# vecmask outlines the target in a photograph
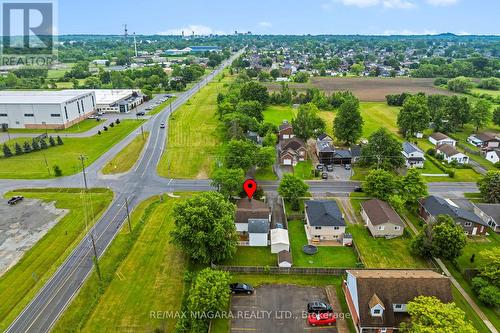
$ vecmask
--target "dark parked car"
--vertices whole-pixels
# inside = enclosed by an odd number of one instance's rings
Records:
[[[351,170],[351,165],[349,164],[347,164],[344,166],[345,170]]]
[[[234,283],[229,285],[232,293],[235,294],[249,294],[247,295],[253,294],[254,290],[254,289],[251,285],[243,283]]]
[[[324,170],[324,165],[322,164],[318,164],[316,167],[317,170],[322,171]]]
[[[321,301],[315,301],[308,303],[307,308],[308,313],[333,313],[333,309],[331,305]]]
[[[15,205],[24,199],[24,197],[22,196],[16,196],[12,197],[12,198],[8,200],[8,204],[11,205]]]
[[[325,180],[328,179],[328,173],[324,172],[323,172],[321,176],[323,180],[324,178]]]
[[[328,173],[329,172],[333,172],[334,170],[334,166],[332,165],[328,165],[327,168]]]
[[[364,191],[363,190],[362,187],[358,186],[354,188],[354,192],[360,193]]]
[[[145,112],[144,111],[140,111],[135,114],[138,116],[144,116],[145,114]]]

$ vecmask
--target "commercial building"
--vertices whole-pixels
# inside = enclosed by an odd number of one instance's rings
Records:
[[[65,90],[61,91],[4,91],[0,92],[0,126],[11,128],[28,129],[62,129],[67,128],[85,119],[96,111],[96,96],[94,91]]]
[[[139,90],[123,89],[97,89],[95,90],[78,90],[84,92],[94,92],[96,100],[96,111],[106,113],[106,112],[127,113],[134,109],[140,105],[144,102],[144,97]]]

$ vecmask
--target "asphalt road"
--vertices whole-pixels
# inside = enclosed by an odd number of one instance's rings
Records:
[[[115,198],[110,207],[44,286],[11,325],[6,332],[48,332],[77,292],[93,268],[93,252],[92,237],[94,241],[98,258],[103,254],[126,219],[125,199],[129,200],[129,208],[133,209],[139,202],[151,196],[167,192],[182,191],[203,191],[212,190],[209,180],[194,180],[166,179],[158,176],[156,170],[157,166],[165,147],[169,115],[174,111],[223,70],[232,61],[227,61],[189,90],[179,95],[171,105],[149,119],[144,125],[144,130],[150,133],[144,152],[132,170],[125,174],[116,176],[103,176],[100,171],[107,161],[118,153],[140,133],[140,129],[133,132],[121,142],[113,147],[85,170],[89,187],[108,187],[114,191]],[[82,174],[46,180],[0,180],[0,192],[4,193],[10,190],[21,188],[56,187],[69,187],[80,188],[84,186]],[[359,182],[345,181],[313,181],[309,183],[311,193],[337,195],[345,196],[358,186]],[[434,194],[441,194],[451,197],[463,197],[463,193],[477,191],[475,183],[429,183],[429,191]],[[278,182],[260,182],[266,192],[276,192]],[[166,123],[167,129],[160,129],[160,123]]]

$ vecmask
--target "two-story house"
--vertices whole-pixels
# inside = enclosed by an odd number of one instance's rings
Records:
[[[305,143],[300,139],[295,137],[290,139],[281,140],[278,147],[279,161],[281,165],[295,166],[298,162],[307,160],[307,151]]]
[[[305,202],[305,223],[306,235],[309,242],[316,242],[336,240],[341,241],[346,229],[346,225],[343,214],[340,209],[336,201],[332,200],[311,200]]]
[[[425,160],[424,153],[421,149],[414,144],[409,142],[404,142],[403,144],[403,148],[402,153],[405,159],[405,164],[407,168],[423,168]]]
[[[290,139],[294,137],[295,137],[292,125],[287,121],[285,119],[279,126],[279,130],[278,135],[279,141]]]

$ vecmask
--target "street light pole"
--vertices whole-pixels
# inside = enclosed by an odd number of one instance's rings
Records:
[[[130,215],[128,203],[128,198],[125,198],[125,203],[127,215],[128,224],[129,228],[129,231],[131,234],[132,230],[130,218]]]
[[[86,177],[86,173],[84,161],[85,157],[82,155],[81,154],[79,158],[81,161],[82,165],[82,169],[83,177],[84,181],[85,189],[88,190],[88,186]]]

